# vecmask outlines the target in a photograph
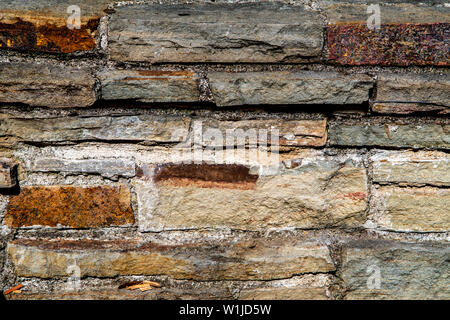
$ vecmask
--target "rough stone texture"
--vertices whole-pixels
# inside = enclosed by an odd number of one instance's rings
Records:
[[[4,117],[0,121],[0,138],[28,142],[44,142],[51,143],[73,141],[127,141],[166,142],[178,142],[185,141],[190,122],[189,119],[176,116],[169,116],[163,117],[147,115],[136,115],[134,116],[122,116],[112,117],[108,116],[98,117],[68,117],[41,119],[24,119]],[[185,136],[173,135],[175,129],[184,129],[186,132]]]
[[[116,8],[109,25],[109,39],[111,59],[123,61],[146,61],[154,63],[169,62],[258,62],[262,63],[277,62],[300,62],[320,57],[323,41],[322,22],[318,13],[285,3],[265,3],[220,3],[172,4],[156,4],[129,6]],[[130,23],[130,17],[132,17],[134,23]]]
[[[41,158],[34,161],[31,166],[31,171],[42,172],[59,172],[71,174],[99,174],[105,177],[111,178],[120,176],[123,177],[131,177],[135,176],[135,165],[133,161],[117,159],[81,159],[79,160],[73,159]]]
[[[397,123],[391,120],[381,119],[369,120],[363,122],[350,122],[330,123],[328,133],[330,145],[350,146],[369,147],[367,146],[387,147],[410,148],[425,148],[450,149],[450,125],[445,123],[427,123],[413,124]]]
[[[134,224],[134,218],[131,206],[131,197],[129,188],[126,186],[95,186],[86,187],[66,186],[23,186],[19,194],[10,196],[5,216],[5,224],[15,227],[21,227],[38,225],[54,227],[59,226],[78,228],[101,227],[116,225]]]
[[[450,13],[450,9],[444,6],[422,5],[409,3],[395,4],[381,4],[380,9],[381,26],[379,30],[370,30],[367,25],[368,14],[366,4],[338,3],[332,3],[326,10],[328,21],[327,33],[328,37],[328,59],[339,64],[358,65],[397,65],[401,66],[416,65],[427,65],[448,66],[450,62],[450,56],[448,49],[450,39],[448,17]]]
[[[181,71],[157,71],[135,70],[111,70],[102,72],[99,76],[102,88],[102,98],[106,100],[123,99],[134,99],[138,101],[145,102],[194,102],[199,100],[198,79],[198,75],[191,72]]]
[[[8,244],[7,250],[14,265],[16,274],[25,277],[60,278],[68,275],[67,268],[74,260],[80,269],[81,276],[104,277],[112,277],[120,275],[167,275],[177,279],[210,280],[263,280],[288,278],[298,274],[312,272],[328,272],[335,269],[327,246],[312,242],[304,243],[292,237],[284,238],[274,239],[259,238],[246,241],[213,243],[188,243],[177,245],[167,245],[160,243],[146,243],[130,240],[105,241],[93,240],[15,240]]]
[[[390,113],[407,114],[422,111],[426,112],[435,111],[442,113],[449,113],[450,109],[450,79],[448,74],[439,75],[429,74],[409,74],[405,75],[399,74],[384,74],[378,75],[376,95],[372,104],[372,110],[381,113]]]
[[[238,73],[214,72],[207,74],[214,100],[218,106],[273,104],[359,104],[369,100],[369,91],[373,85],[371,77],[361,74],[349,76],[334,72],[318,72],[302,71],[300,72],[252,72]]]
[[[95,102],[96,98],[94,90],[95,82],[94,78],[87,69],[47,64],[15,63],[6,63],[0,62],[0,102],[7,103],[21,103],[33,106],[47,106],[56,108],[61,107],[86,107],[91,105]]]
[[[6,158],[0,158],[0,189],[11,188],[16,186],[17,184],[17,165],[14,161],[14,160]]]
[[[371,241],[353,241],[343,248],[343,262],[340,274],[347,289],[346,299],[415,299],[419,300],[426,299],[450,299],[450,293],[448,285],[450,279],[450,270],[449,266],[450,248],[447,244],[418,244],[389,241],[375,240]],[[367,285],[369,278],[374,272],[367,268],[375,266],[380,269],[381,278],[380,289],[369,289]]]
[[[372,177],[374,182],[385,184],[390,183],[396,183],[404,185],[423,185],[446,186],[450,186],[450,156],[448,153],[433,151],[419,151],[415,152],[409,151],[388,151],[376,150],[375,154],[370,158],[373,172]]]
[[[13,49],[61,53],[70,53],[78,51],[85,51],[92,50],[96,44],[97,29],[100,17],[104,14],[103,10],[107,8],[111,0],[79,0],[75,2],[68,0],[35,0],[31,1],[11,0],[2,0],[0,11],[0,49]],[[71,29],[67,27],[67,20],[71,15],[71,13],[67,13],[68,7],[72,5],[77,5],[80,9],[80,29],[75,28]]]
[[[199,144],[206,146],[230,147],[235,146],[253,145],[267,143],[267,145],[296,146],[324,146],[327,140],[326,123],[326,119],[314,120],[293,120],[289,121],[271,120],[252,120],[226,121],[212,120],[199,120],[193,122],[194,132],[198,131],[202,133],[202,139]],[[216,142],[216,136],[221,139]]]
[[[384,229],[406,232],[445,232],[450,231],[450,218],[448,206],[450,202],[450,189],[446,188],[435,188],[431,187],[415,188],[410,188],[392,187],[391,186],[374,188],[372,195],[371,213],[376,225]]]
[[[155,179],[151,181],[147,176],[135,182],[135,190],[137,194],[139,215],[139,225],[141,230],[154,231],[177,229],[192,229],[217,227],[250,230],[260,230],[290,228],[357,227],[362,223],[366,206],[367,191],[365,170],[358,161],[349,159],[340,161],[333,159],[301,159],[299,166],[292,169],[279,168],[277,172],[259,175],[256,182],[246,182],[242,188],[230,187],[229,182],[223,179],[213,179],[209,177],[192,177],[187,170],[178,170],[185,173],[183,178],[179,174],[176,179]],[[211,165],[204,164],[197,170],[206,171],[211,170]],[[256,168],[250,174],[260,174],[262,168]]]

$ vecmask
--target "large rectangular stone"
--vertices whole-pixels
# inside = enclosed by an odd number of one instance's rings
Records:
[[[442,5],[438,6],[413,3],[401,3],[397,4],[385,3],[379,3],[380,28],[368,29],[373,27],[374,20],[370,20],[376,13],[372,10],[367,14],[368,4],[342,3],[332,3],[325,9],[328,20],[327,34],[328,40],[328,59],[332,62],[347,65],[397,65],[401,66],[416,65],[425,65],[448,66],[450,62],[450,55],[448,49],[450,39],[448,34],[450,26],[448,18],[450,13],[450,9]]]
[[[310,120],[289,120],[279,119],[251,120],[223,121],[210,119],[212,120],[193,120],[193,129],[194,133],[202,133],[201,137],[193,141],[203,146],[226,147],[242,147],[248,145],[262,145],[260,144],[287,146],[324,146],[327,140],[326,123],[326,119]]]
[[[131,195],[128,186],[104,186],[97,186],[82,187],[72,186],[22,186],[19,195],[11,195],[7,206],[4,220],[5,224],[13,227],[40,226],[81,228],[100,227],[119,225],[134,224],[134,218],[131,206]]]
[[[170,164],[159,166],[154,170],[149,170],[135,182],[135,190],[137,194],[140,231],[156,231],[186,229],[223,228],[246,230],[257,230],[298,228],[357,227],[363,223],[367,199],[366,172],[359,159],[355,156],[340,160],[322,157],[315,157],[299,159],[288,169],[282,164],[277,168],[265,168],[258,166],[250,169],[243,165],[231,164]]]
[[[317,12],[305,8],[284,3],[270,2],[258,3],[215,3],[177,4],[151,4],[117,7],[109,25],[109,40],[111,59],[123,61],[145,61],[154,63],[177,62],[217,62],[221,63],[254,62],[266,63],[273,62],[302,62],[320,57],[323,41],[323,30],[321,18]]]
[[[382,119],[372,118],[371,120],[339,122],[330,123],[328,130],[329,143],[333,146],[349,146],[368,147],[372,146],[379,147],[426,148],[443,149],[450,149],[450,125],[445,121],[436,121],[436,123],[423,122],[415,124],[408,124],[404,121],[395,122],[388,119]]]
[[[450,78],[448,74],[439,75],[437,74],[391,74],[383,73],[378,76],[376,94],[372,103],[372,110],[381,113],[390,113],[407,114],[415,112],[429,112],[433,111],[443,113],[450,113]]]
[[[0,10],[0,49],[13,49],[62,53],[70,53],[78,51],[86,51],[94,49],[96,44],[97,29],[99,24],[99,20],[103,14],[103,10],[107,8],[109,3],[114,2],[109,0],[78,0],[75,2],[68,0],[35,0],[31,1],[11,0],[2,0]],[[80,9],[79,15],[80,23],[79,28],[74,27],[68,28],[68,18],[77,13],[70,7],[75,5]],[[76,23],[73,19],[70,23],[74,24]]]
[[[362,74],[357,74],[350,76],[335,72],[321,72],[300,71],[296,72],[249,72],[241,73],[213,72],[208,74],[209,83],[214,100],[218,106],[274,104],[359,104],[369,100],[369,91],[373,86],[373,81],[369,76]]]
[[[328,246],[314,242],[303,242],[293,237],[282,237],[278,238],[255,238],[247,240],[227,241],[190,242],[177,245],[153,242],[143,242],[139,240],[117,240],[113,241],[91,240],[31,240],[21,239],[10,242],[7,249],[17,275],[25,277],[60,278],[70,275],[67,268],[75,261],[80,270],[80,277],[113,277],[121,275],[166,275],[178,279],[209,280],[264,280],[288,278],[303,273],[324,273],[335,270]]]
[[[42,119],[29,119],[13,118],[7,117],[0,120],[0,137],[14,139],[18,141],[31,142],[44,142],[49,143],[77,141],[132,141],[155,142],[180,142],[186,139],[190,123],[190,119],[178,116],[166,116],[137,115],[131,116],[75,117],[66,117]],[[176,129],[183,129],[184,135],[174,134]]]
[[[421,188],[407,188],[390,186],[374,187],[372,194],[370,210],[372,219],[376,227],[388,230],[407,232],[446,232],[450,231],[450,216],[448,207],[450,202],[450,189],[446,188],[423,187]]]
[[[342,278],[347,289],[346,299],[414,299],[418,300],[429,299],[450,299],[450,291],[449,287],[450,275],[449,261],[450,255],[450,247],[446,244],[431,243],[426,244],[403,243],[395,241],[387,241],[379,240],[363,241],[359,240],[348,243],[344,246],[342,256],[342,268],[339,273]]]
[[[86,107],[91,105],[96,101],[95,86],[95,79],[87,69],[48,64],[16,63],[10,63],[0,62],[0,102],[5,103],[18,103],[27,104],[33,106],[45,106],[53,108],[57,107]]]
[[[108,100],[123,99],[134,99],[138,101],[151,103],[154,102],[194,102],[199,100],[198,79],[198,75],[194,73],[186,71],[160,71],[138,70],[112,70],[99,73],[101,84],[101,93],[102,99]]]
[[[423,185],[446,186],[450,186],[450,157],[448,153],[435,151],[419,151],[415,152],[409,151],[390,151],[376,150],[374,155],[370,159],[372,166],[372,177],[374,182],[383,184],[394,183],[405,185]]]

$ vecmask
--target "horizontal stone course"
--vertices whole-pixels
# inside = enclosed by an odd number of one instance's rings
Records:
[[[372,118],[361,122],[353,121],[334,123],[330,123],[328,128],[329,144],[332,146],[350,146],[367,147],[371,146],[382,147],[413,148],[450,149],[450,125],[445,122],[426,123],[422,122],[417,124],[407,124],[404,122],[396,122],[392,120]]]
[[[134,217],[131,205],[131,195],[128,186],[104,186],[89,186],[85,187],[67,186],[22,186],[19,194],[10,196],[5,215],[5,224],[14,227],[43,226],[57,227],[57,226],[77,228],[103,227],[117,225],[125,225],[134,223]]]
[[[261,2],[257,3],[223,3],[167,4],[152,4],[118,7],[112,15],[109,25],[109,42],[111,59],[124,61],[160,63],[169,62],[217,62],[221,63],[244,62],[261,63],[286,62],[290,63],[306,61],[320,56],[323,42],[322,22],[318,13],[302,7],[278,2]]]
[[[135,240],[104,241],[98,240],[33,240],[19,239],[9,243],[7,249],[17,275],[25,277],[59,278],[68,276],[67,267],[75,260],[81,272],[81,277],[114,277],[120,275],[166,275],[178,279],[209,280],[263,280],[289,278],[296,274],[328,272],[335,269],[327,246],[312,242],[302,242],[292,237],[270,239],[260,238],[236,242],[206,243],[189,243],[173,245]]]
[[[383,73],[378,76],[376,94],[372,103],[372,110],[381,113],[390,113],[407,114],[415,112],[438,112],[444,114],[450,112],[450,78],[447,73],[442,75],[430,74],[391,74]]]
[[[446,186],[450,186],[450,155],[444,152],[430,151],[419,151],[415,152],[409,151],[390,151],[376,150],[370,159],[372,164],[372,177],[374,182],[383,184],[394,183],[405,185],[423,185]]]
[[[429,243],[425,244],[405,243],[395,241],[373,240],[360,241],[352,241],[344,246],[342,256],[342,270],[338,273],[342,278],[347,289],[346,299],[395,299],[406,300],[415,299],[419,300],[450,299],[450,292],[448,286],[450,276],[449,265],[450,247],[446,244]],[[377,284],[377,271],[379,271],[379,288]]]
[[[134,99],[138,101],[151,103],[154,102],[194,102],[199,100],[198,80],[199,76],[191,72],[181,71],[160,71],[138,70],[111,70],[102,72],[98,75],[101,83],[101,95],[104,100],[127,99]]]
[[[0,62],[0,103],[17,103],[26,104],[32,106],[47,106],[52,108],[75,107],[86,107],[91,105],[96,101],[95,86],[95,79],[86,68],[79,68],[49,64],[17,63],[8,63]]]
[[[369,76],[361,74],[349,76],[334,72],[321,72],[300,71],[296,72],[248,72],[242,73],[212,72],[208,74],[208,78],[211,90],[215,103],[220,106],[271,104],[360,104],[369,100],[369,91],[373,86],[373,81]]]
[[[384,187],[378,187],[373,189],[370,208],[372,217],[377,227],[389,230],[405,232],[446,232],[450,231],[450,217],[448,207],[450,200],[450,189],[446,188],[422,187],[424,188],[406,188],[388,186]]]

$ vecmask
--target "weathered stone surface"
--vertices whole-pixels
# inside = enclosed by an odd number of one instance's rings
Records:
[[[302,62],[320,56],[323,42],[322,22],[318,13],[299,6],[293,6],[288,4],[262,2],[264,3],[221,3],[171,4],[153,4],[118,7],[111,18],[109,29],[110,54],[112,59],[123,61],[147,61],[155,63],[168,62],[264,62]]]
[[[106,226],[130,224],[134,223],[134,218],[131,206],[131,197],[129,188],[126,186],[105,186],[76,187],[78,186],[22,186],[19,194],[10,196],[4,220],[5,224],[15,227],[21,227],[38,225],[54,227],[59,226],[77,228],[102,227]]]
[[[75,260],[80,269],[81,276],[104,277],[112,277],[120,275],[167,275],[177,279],[210,280],[262,280],[288,278],[301,273],[319,272],[328,272],[335,269],[327,246],[312,242],[305,243],[293,238],[282,237],[273,239],[260,238],[243,241],[214,243],[210,242],[188,243],[177,245],[168,245],[161,243],[146,243],[130,240],[105,241],[95,240],[15,240],[8,244],[7,250],[14,265],[16,274],[25,277],[59,278],[68,276],[67,267]]]
[[[392,113],[405,114],[422,111],[426,112],[435,111],[442,113],[450,113],[450,78],[448,74],[441,75],[429,74],[384,74],[378,75],[376,95],[372,104],[372,110],[381,113]]]
[[[302,71],[300,72],[249,72],[241,73],[213,72],[208,74],[211,90],[215,101],[218,106],[269,104],[359,104],[369,100],[369,90],[373,87],[372,79],[366,75],[360,74],[349,76],[334,72],[318,72]]]
[[[422,187],[424,188],[412,188],[392,187],[390,186],[374,188],[371,200],[371,214],[376,226],[390,230],[409,232],[445,232],[450,231],[450,218],[448,206],[450,202],[450,189],[444,188]]]
[[[295,277],[291,279],[266,282],[266,286],[259,283],[246,285],[239,293],[239,299],[242,300],[325,300],[330,298],[328,292],[329,285],[331,281],[331,277],[328,275],[321,274],[317,275],[306,275],[299,277]]]
[[[114,141],[135,141],[158,142],[179,142],[185,140],[189,129],[190,119],[177,116],[163,116],[138,115],[134,116],[120,116],[114,117],[110,116],[96,117],[67,117],[43,119],[30,119],[8,118],[0,119],[0,137],[14,139],[18,141],[33,142],[44,142],[93,141],[97,140]],[[174,135],[175,129],[182,129],[186,132],[184,136],[178,134]]]
[[[408,3],[396,4],[380,4],[380,29],[370,30],[367,25],[367,21],[370,15],[367,11],[368,6],[364,4],[340,3],[330,5],[326,10],[329,24],[327,29],[328,39],[328,59],[339,64],[360,65],[429,65],[448,66],[450,62],[450,56],[448,49],[450,39],[448,35],[450,26],[448,19],[450,9],[444,6],[420,5]]]
[[[364,218],[367,193],[365,169],[356,158],[343,160],[316,158],[298,160],[298,165],[290,169],[280,167],[266,173],[261,167],[256,167],[239,181],[231,182],[217,174],[192,175],[185,165],[173,165],[171,171],[175,170],[176,166],[181,167],[175,179],[169,176],[165,179],[158,179],[158,173],[148,173],[151,178],[144,176],[134,184],[137,195],[139,216],[139,226],[142,231],[158,231],[176,229],[195,229],[215,227],[250,230],[259,230],[293,228],[352,227],[360,226]],[[216,173],[216,165],[201,164],[193,172],[208,172],[212,170]],[[243,166],[235,166],[235,170]],[[225,167],[234,165],[221,165]]]
[[[427,123],[413,124],[397,123],[390,120],[382,119],[374,119],[361,122],[354,121],[335,123],[330,123],[328,131],[329,141],[330,145],[352,146],[369,147],[367,146],[418,148],[450,149],[450,125],[446,123]]]
[[[17,184],[17,164],[11,159],[4,158],[0,158],[0,189],[9,188],[15,187]]]
[[[38,172],[60,172],[74,174],[98,174],[109,178],[122,176],[123,177],[131,177],[135,176],[135,165],[133,161],[118,159],[68,159],[46,158],[38,158],[40,159],[35,159],[31,165],[31,170]]]
[[[96,99],[94,90],[95,82],[94,78],[87,69],[47,64],[15,63],[0,63],[0,102],[7,103],[21,103],[33,106],[62,107],[84,107],[92,105]]]
[[[138,70],[113,70],[103,72],[99,75],[101,83],[102,98],[106,100],[123,99],[135,99],[142,102],[194,102],[199,100],[198,79],[198,75],[191,72],[183,71],[160,71]]]
[[[26,50],[61,53],[70,53],[78,51],[85,51],[93,49],[96,44],[97,29],[100,17],[104,15],[103,10],[107,8],[111,0],[80,0],[75,3],[68,0],[35,0],[31,1],[11,0],[2,0],[0,11],[0,48],[6,49],[10,48],[22,50]],[[77,5],[80,9],[80,28],[69,28],[67,20],[75,11],[68,11],[70,5]],[[72,25],[77,22],[71,20]]]
[[[424,244],[402,243],[391,241],[372,240],[374,241],[355,241],[346,245],[343,250],[343,262],[340,274],[347,288],[345,299],[450,299],[449,283],[450,277],[450,270],[449,266],[450,248],[447,244]],[[373,280],[376,275],[377,268],[379,268],[381,279],[380,288],[369,289],[377,282]]]
[[[326,144],[327,137],[326,126],[326,119],[312,120],[273,120],[271,119],[263,120],[220,121],[211,119],[205,121],[196,119],[193,123],[194,133],[198,131],[202,133],[202,140],[193,142],[205,146],[210,146],[225,147],[251,145],[260,145],[266,143],[269,145],[294,146],[322,146]]]
[[[372,165],[372,176],[374,182],[385,184],[390,183],[398,183],[404,185],[421,185],[450,186],[450,156],[448,153],[433,151],[419,151],[415,152],[409,151],[388,151],[376,150],[375,154],[370,158]]]

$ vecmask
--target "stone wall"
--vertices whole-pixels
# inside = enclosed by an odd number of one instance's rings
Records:
[[[22,283],[22,289],[6,295],[6,299],[450,299],[450,117],[450,8],[446,1],[380,0],[230,1],[131,1],[115,3],[111,0],[0,0],[0,289],[5,290]],[[162,285],[147,291],[127,290],[124,285],[150,279]],[[379,8],[380,26],[374,16]]]

